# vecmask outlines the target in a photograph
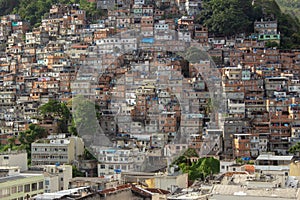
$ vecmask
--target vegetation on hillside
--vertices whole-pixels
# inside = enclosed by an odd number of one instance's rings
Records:
[[[256,0],[254,4],[252,4],[252,0],[229,0],[225,1],[221,0],[203,0],[203,10],[199,16],[197,16],[198,21],[201,22],[208,27],[210,32],[216,35],[225,36],[231,36],[242,33],[250,34],[253,33],[253,25],[256,20],[264,19],[277,20],[278,22],[278,30],[281,34],[281,48],[300,48],[300,24],[298,20],[290,14],[282,13],[278,5],[275,0]]]
[[[54,120],[54,119],[58,121],[59,126],[59,130],[57,131],[64,133],[68,132],[68,125],[69,121],[71,118],[71,114],[66,104],[60,102],[56,100],[50,100],[49,102],[39,107],[39,111],[43,118],[44,119],[49,119]]]
[[[188,173],[189,177],[189,180],[194,180],[198,179],[205,180],[208,176],[219,173],[220,168],[220,164],[219,160],[216,159],[211,157],[209,158],[201,158],[196,162],[191,162],[190,158],[194,157],[198,157],[198,155],[194,149],[188,149],[184,154],[176,159],[172,164],[174,166],[178,166],[180,170],[184,173]]]
[[[208,26],[210,32],[212,32],[217,35],[223,35],[228,36],[240,33],[251,32],[251,25],[255,19],[262,17],[261,12],[257,11],[257,8],[252,5],[250,0],[225,0],[227,1],[219,0],[203,0],[203,9],[199,17],[199,22],[203,21],[206,26]]]
[[[296,154],[300,152],[300,142],[297,143],[291,147],[290,147],[288,151],[290,152],[288,153]]]
[[[16,147],[11,149],[22,150],[26,150],[28,158],[28,163],[30,166],[31,162],[31,144],[37,140],[38,139],[44,138],[47,137],[47,133],[45,129],[39,126],[34,124],[30,124],[28,129],[26,131],[22,132],[19,133],[19,137],[18,138],[21,144],[20,146],[15,146],[13,142],[9,144],[14,146]]]
[[[29,21],[32,26],[37,26],[40,24],[41,20],[49,10],[53,4],[61,3],[62,4],[70,4],[79,3],[81,9],[86,10],[87,14],[87,19],[92,21],[99,18],[101,14],[100,10],[97,10],[96,5],[95,3],[91,3],[86,0],[0,0],[0,10],[1,15],[5,15],[7,14],[14,13],[18,14],[24,19],[28,21]]]
[[[298,0],[276,0],[276,1],[279,5],[281,9],[284,13],[288,13],[292,15],[292,16],[296,16],[300,21],[300,1]]]
[[[1,15],[7,15],[12,13],[13,9],[17,7],[19,4],[20,0],[0,0],[0,11]]]
[[[281,48],[300,48],[300,23],[298,19],[291,15],[287,13],[283,13],[278,5],[275,0],[256,0],[257,5],[259,5],[262,9],[264,16],[268,16],[272,19],[277,19],[278,23],[278,31],[280,32],[281,36]]]

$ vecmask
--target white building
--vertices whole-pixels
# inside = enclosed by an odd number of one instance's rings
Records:
[[[269,171],[275,171],[288,172],[290,168],[289,166],[292,162],[293,156],[280,156],[269,154],[260,154],[255,161],[255,170],[259,170],[263,172]]]
[[[68,188],[70,179],[72,179],[72,166],[70,165],[44,165],[43,168],[45,179],[45,193],[49,193],[56,192],[62,190],[67,190]]]
[[[220,163],[220,173],[224,173],[229,171],[229,167],[237,163],[236,162],[235,160],[228,161],[225,161],[221,160]]]
[[[97,149],[98,155],[98,161],[100,162],[98,165],[98,176],[102,176],[106,174],[111,174],[115,173],[116,170],[124,172],[137,171],[142,171],[142,165],[145,160],[145,154],[137,149],[127,149],[99,148],[101,149]]]
[[[0,166],[11,167],[16,166],[20,167],[20,171],[24,171],[28,170],[27,159],[27,153],[24,151],[19,152],[15,151],[10,151],[12,152],[4,152],[0,153]]]
[[[1,169],[1,173],[2,177],[0,177],[0,199],[3,200],[9,200],[16,199],[20,200],[27,199],[36,195],[44,192],[44,177],[42,173],[20,173],[20,168],[18,167],[2,167]]]
[[[36,165],[53,165],[58,163],[63,164],[69,164],[78,159],[78,156],[82,155],[84,152],[84,144],[82,139],[78,137],[72,136],[73,137],[65,138],[56,138],[40,140],[33,143],[32,142],[31,153],[31,162],[33,166]]]

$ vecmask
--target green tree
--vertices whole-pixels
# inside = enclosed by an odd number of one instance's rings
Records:
[[[0,10],[1,15],[6,15],[11,13],[15,7],[19,4],[19,0],[0,0]]]
[[[84,173],[78,170],[76,166],[73,165],[72,168],[73,179],[75,177],[83,177],[86,175]]]
[[[68,120],[70,118],[70,114],[69,110],[66,105],[66,104],[60,102],[56,100],[49,100],[49,102],[43,105],[39,108],[40,113],[44,115],[45,116],[51,116],[53,118],[57,117],[62,118],[64,118]]]
[[[291,147],[290,147],[288,151],[289,151],[289,153],[295,154],[300,152],[300,142],[297,143]]]
[[[253,8],[250,0],[204,0],[203,3],[203,8],[202,13],[199,18],[199,20],[203,21],[205,25],[210,29],[208,30],[215,34],[220,35],[230,36],[235,34],[240,33],[248,32],[251,22],[250,16],[246,15],[253,12],[251,12]]]
[[[80,8],[86,11],[86,16],[88,20],[92,22],[100,18],[103,14],[101,10],[99,9],[97,9],[97,7],[96,3],[92,2],[88,2],[87,0],[80,0]]]
[[[84,150],[83,159],[86,160],[97,160],[95,156],[91,153],[90,152],[86,147]]]
[[[184,152],[183,156],[190,158],[193,157],[199,157],[199,156],[195,149],[191,148],[189,148]]]
[[[75,136],[78,136],[78,134],[75,123],[74,119],[72,119],[72,123],[71,124],[68,128],[68,132]]]
[[[209,158],[203,158],[199,159],[196,163],[193,164],[189,170],[189,179],[192,180],[200,179],[204,180],[206,177],[210,175],[219,173],[220,162],[216,159],[211,157]]]
[[[68,132],[68,123],[71,118],[71,115],[69,109],[66,105],[65,103],[61,103],[58,101],[54,100],[50,100],[49,102],[45,104],[40,107],[39,108],[40,113],[42,114],[44,119],[47,118],[54,119],[58,120],[59,124],[60,132]]]
[[[20,138],[18,138],[22,145],[23,144],[30,144],[34,142],[34,141],[38,139],[47,137],[47,134],[45,129],[39,126],[34,124],[30,124],[29,127],[30,128],[23,132],[20,132],[19,137]]]
[[[23,150],[23,149],[27,151],[29,161],[31,158],[31,144],[37,140],[38,139],[44,138],[47,137],[47,133],[45,129],[39,126],[34,124],[30,124],[28,129],[25,131],[20,133],[18,138],[21,144],[18,148],[19,150]],[[30,160],[29,163],[30,165]]]
[[[14,136],[9,138],[8,139],[8,144],[10,149],[14,149],[12,148],[16,145],[15,144],[17,138]]]
[[[204,180],[206,177],[210,175],[219,173],[220,165],[220,161],[212,157],[206,158],[200,158],[197,162],[191,163],[188,157],[182,156],[181,156],[172,163],[175,164],[180,168],[180,170],[184,173],[188,173],[189,177],[189,180],[193,180],[200,179]]]
[[[266,42],[265,46],[268,48],[278,47],[279,46],[277,42],[273,41],[270,41]]]
[[[176,159],[174,160],[172,164],[175,165],[179,165],[184,163],[185,164],[189,164],[187,165],[191,164],[190,162],[190,158],[193,157],[199,157],[199,156],[195,149],[189,148],[183,153],[183,154]]]
[[[13,13],[19,14],[24,20],[29,21],[32,26],[37,26],[40,24],[42,17],[43,17],[48,13],[51,6],[58,3],[63,4],[75,4],[73,3],[80,4],[80,9],[86,10],[88,20],[93,21],[100,18],[102,15],[102,11],[98,9],[97,8],[96,3],[92,2],[88,2],[87,0],[0,0],[0,10],[2,15]]]

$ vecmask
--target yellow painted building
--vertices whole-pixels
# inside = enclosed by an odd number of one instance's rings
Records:
[[[44,192],[44,176],[41,174],[18,174],[20,175],[13,176],[1,177],[0,180],[0,199],[3,200],[21,200],[30,199],[28,198],[37,195],[35,194],[40,194]]]
[[[157,175],[151,178],[145,180],[146,185],[147,183],[148,188],[158,188],[166,190],[170,190],[171,188],[171,186],[175,186],[175,185],[181,188],[187,188],[188,186],[188,174],[186,173],[178,175],[167,175],[165,174]]]
[[[299,161],[295,161],[290,164],[290,168],[289,175],[292,176],[300,176],[300,163]]]

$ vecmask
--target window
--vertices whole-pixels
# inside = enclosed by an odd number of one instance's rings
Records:
[[[285,172],[285,176],[288,176],[288,172]]]
[[[45,180],[45,185],[49,185],[49,180]]]
[[[31,185],[32,191],[36,191],[38,187],[37,188],[37,183],[32,183]]]
[[[4,156],[3,160],[4,159],[5,160],[9,160],[9,156]]]
[[[39,183],[38,189],[40,190],[43,189],[44,185],[43,181],[42,181],[40,182]]]
[[[18,188],[18,193],[21,192],[23,192],[23,185],[19,185]]]
[[[11,194],[13,194],[17,193],[17,186],[13,186],[11,189]]]
[[[30,184],[26,184],[24,187],[24,192],[30,192]]]
[[[6,189],[0,189],[0,198],[4,197],[8,197],[10,194],[10,189],[8,188],[4,188]]]

